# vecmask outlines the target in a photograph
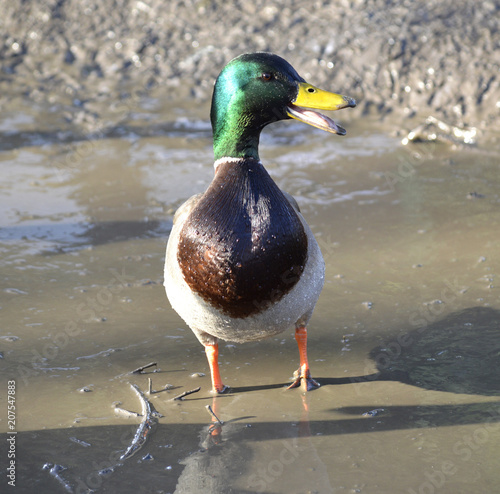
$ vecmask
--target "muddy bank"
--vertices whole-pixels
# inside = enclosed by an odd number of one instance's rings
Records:
[[[350,123],[343,139],[290,122],[265,129],[262,148],[268,169],[280,186],[296,197],[321,246],[326,264],[325,286],[311,321],[308,343],[311,367],[322,387],[304,397],[299,390],[284,390],[299,361],[292,329],[267,340],[239,345],[221,343],[220,360],[222,377],[233,392],[214,399],[210,393],[210,375],[203,347],[169,305],[162,284],[165,247],[174,210],[184,199],[205,188],[213,174],[210,132],[204,121],[163,131],[165,135],[99,138],[67,168],[57,168],[69,151],[63,143],[46,140],[0,152],[3,180],[0,185],[0,352],[3,381],[16,380],[17,494],[89,493],[236,493],[297,494],[433,492],[452,494],[468,492],[491,494],[499,483],[500,389],[498,383],[500,272],[500,182],[497,147],[465,148],[459,153],[444,145],[401,146],[378,121],[370,128],[367,121]],[[125,456],[145,419],[117,412],[118,408],[140,414],[143,408],[130,383],[147,392],[150,377],[154,391],[174,387],[147,397],[162,415],[134,456]],[[224,423],[220,434],[210,434],[209,404]],[[144,374],[130,373],[151,361],[158,365]],[[172,398],[199,386],[201,390],[181,401]]]
[[[2,22],[0,33],[0,103],[4,110],[15,111],[20,104],[39,104],[41,110],[56,113],[58,119],[91,130],[105,123],[123,119],[124,111],[138,109],[148,95],[176,100],[191,98],[206,102],[210,97],[213,80],[226,62],[242,52],[260,50],[275,52],[285,57],[311,82],[350,94],[360,102],[360,114],[394,115],[397,122],[413,115],[422,120],[430,114],[452,123],[466,123],[484,128],[497,126],[500,108],[499,61],[500,37],[500,1],[478,2],[471,0],[457,3],[451,0],[398,2],[387,0],[302,3],[297,0],[270,3],[265,1],[225,3],[218,1],[109,0],[105,2],[70,0],[11,2],[1,0]]]

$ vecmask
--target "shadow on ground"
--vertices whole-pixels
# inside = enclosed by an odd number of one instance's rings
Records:
[[[430,324],[423,318],[415,321],[420,327],[401,334],[391,342],[382,347],[374,348],[369,355],[376,362],[379,373],[375,379],[394,380],[431,390],[463,394],[475,394],[489,396],[500,396],[500,383],[497,372],[500,368],[500,311],[486,307],[473,307],[450,314],[442,319]]]
[[[252,475],[248,470],[255,452],[254,442],[278,440],[288,442],[291,448],[296,446],[295,439],[318,436],[331,436],[473,424],[497,428],[500,421],[500,402],[452,405],[398,406],[388,408],[374,420],[362,416],[370,407],[348,407],[331,411],[356,415],[352,419],[310,420],[306,411],[299,422],[252,422],[249,428],[246,417],[236,418],[223,425],[217,436],[209,432],[210,425],[178,423],[158,425],[143,448],[134,456],[121,461],[120,457],[136,432],[137,425],[92,427],[24,432],[17,434],[17,447],[22,453],[17,470],[17,492],[88,492],[90,488],[102,493],[114,492],[188,492],[192,488],[204,486],[204,492],[230,492],[228,480],[244,474]],[[7,441],[4,433],[0,440]]]

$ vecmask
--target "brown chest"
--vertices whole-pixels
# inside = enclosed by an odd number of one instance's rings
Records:
[[[307,257],[307,237],[298,215],[260,163],[254,160],[244,160],[240,162],[221,165],[214,180],[191,213],[181,232],[178,253],[178,261],[187,285],[208,303],[230,317],[240,318],[259,313],[278,301],[295,286],[304,268]]]

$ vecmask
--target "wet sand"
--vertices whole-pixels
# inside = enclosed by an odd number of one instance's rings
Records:
[[[0,153],[3,167],[1,250],[2,376],[17,380],[17,492],[190,492],[266,493],[393,492],[492,493],[499,480],[495,448],[499,438],[500,390],[497,379],[499,341],[499,195],[498,154],[493,145],[455,147],[436,143],[404,145],[377,121],[349,121],[347,137],[330,136],[291,122],[276,124],[263,134],[261,156],[277,183],[297,199],[322,248],[327,266],[326,284],[310,325],[309,353],[313,375],[323,386],[305,397],[300,390],[283,390],[299,360],[292,331],[264,341],[243,345],[221,344],[221,376],[233,393],[213,399],[203,347],[169,306],[161,283],[164,251],[174,209],[187,197],[204,189],[212,177],[210,133],[206,107],[148,114],[149,122],[138,134],[132,121],[123,135],[83,140],[68,135],[66,143],[48,138],[37,140],[34,132],[18,132],[19,145]],[[143,447],[132,457],[120,461],[142,419],[116,414],[115,406],[140,413],[141,405],[129,383],[147,391],[149,377],[156,391],[170,384],[176,388],[149,396],[152,404],[162,414]],[[212,420],[205,408],[210,403],[224,424],[220,435],[207,432]],[[159,365],[143,376],[129,372],[154,360]],[[201,385],[201,391],[181,401],[172,401],[173,396]]]

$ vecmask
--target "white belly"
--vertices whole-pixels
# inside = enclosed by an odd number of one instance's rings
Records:
[[[298,213],[308,238],[308,257],[300,278],[291,290],[282,297],[277,293],[271,295],[270,300],[262,305],[262,311],[244,318],[232,318],[210,305],[190,289],[184,278],[177,260],[177,247],[179,243],[179,235],[188,212],[176,219],[167,245],[164,283],[168,299],[174,309],[199,338],[201,333],[207,333],[215,337],[228,341],[243,342],[261,339],[280,333],[295,325],[306,325],[318,299],[324,283],[324,261],[317,243],[311,231],[302,216]]]

